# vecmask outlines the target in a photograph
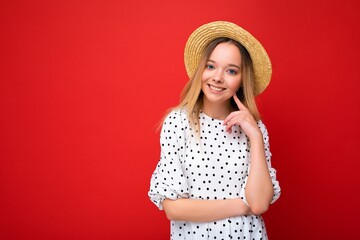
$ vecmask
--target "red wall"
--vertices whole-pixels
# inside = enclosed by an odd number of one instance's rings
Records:
[[[273,78],[269,88],[259,99],[260,108],[270,133],[274,165],[277,169],[282,188],[282,196],[265,215],[270,239],[353,239],[357,233],[360,195],[359,164],[360,69],[359,65],[360,43],[359,20],[360,2],[356,0],[329,1],[313,0],[291,1],[284,0],[182,1],[161,0],[157,1],[39,1],[2,0],[0,6],[0,239],[169,239],[169,224],[163,213],[157,210],[147,197],[150,176],[159,158],[159,136],[156,127],[166,109],[177,104],[179,94],[187,79],[183,63],[183,50],[187,37],[197,27],[212,20],[227,20],[235,22],[247,29],[261,41],[268,51],[273,63]]]

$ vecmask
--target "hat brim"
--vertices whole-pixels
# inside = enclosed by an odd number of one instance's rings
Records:
[[[264,48],[258,40],[245,30],[237,25],[230,22],[222,21],[217,21],[203,25],[194,31],[190,36],[186,44],[184,52],[184,58],[185,66],[188,76],[191,78],[195,72],[199,64],[201,58],[207,45],[215,39],[222,37],[226,37],[235,40],[245,47],[249,53],[253,63],[255,80],[255,85],[254,94],[257,95],[263,92],[270,83],[272,72],[272,68],[270,59]]]

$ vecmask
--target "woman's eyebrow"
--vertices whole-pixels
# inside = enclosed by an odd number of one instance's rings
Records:
[[[238,65],[234,64],[229,64],[228,66],[232,67],[236,67],[236,68],[240,69],[240,67]]]
[[[240,66],[239,66],[235,64],[229,64],[227,65],[231,67],[235,67],[239,69],[240,69]],[[209,59],[208,58],[208,62],[215,63],[216,63],[216,61]]]

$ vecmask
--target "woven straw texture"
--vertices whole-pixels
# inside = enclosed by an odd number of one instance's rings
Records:
[[[184,57],[185,66],[188,76],[191,78],[195,72],[201,57],[207,45],[213,40],[217,38],[224,37],[230,38],[237,41],[247,49],[253,62],[255,78],[255,95],[262,93],[270,83],[272,72],[271,62],[268,55],[260,42],[247,31],[237,25],[230,22],[222,21],[216,21],[203,25],[194,31],[190,36],[185,46]]]

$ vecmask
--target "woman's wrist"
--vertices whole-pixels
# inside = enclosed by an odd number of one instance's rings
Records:
[[[248,136],[250,141],[252,145],[255,144],[262,144],[263,146],[263,136],[260,130],[256,131],[255,130],[253,134],[252,132],[252,134]]]
[[[250,209],[245,203],[242,199],[238,198],[234,199],[231,200],[234,201],[235,206],[234,210],[235,208],[235,216],[239,216],[246,215],[251,213],[250,210]]]

